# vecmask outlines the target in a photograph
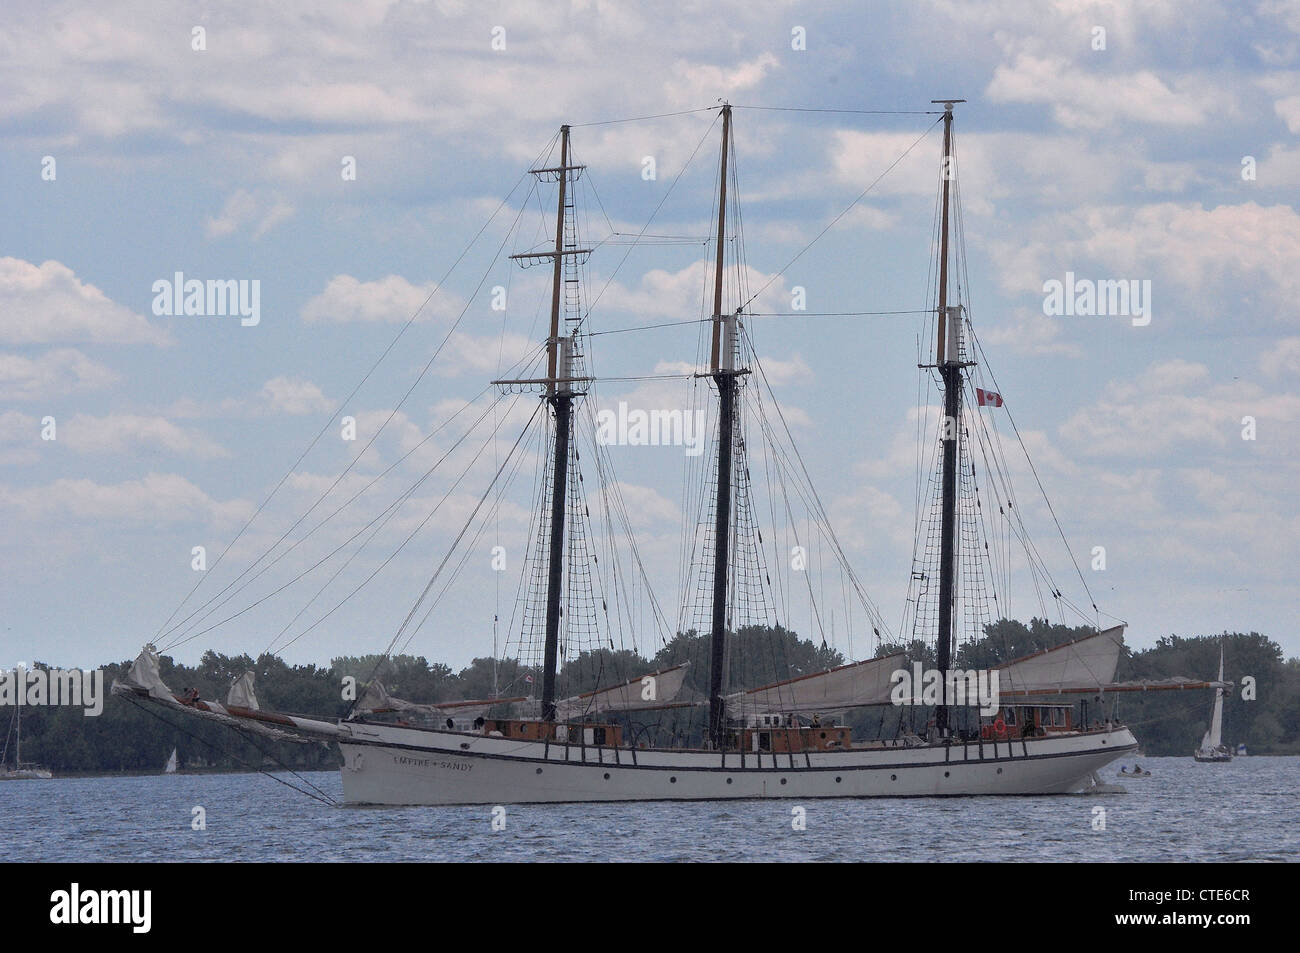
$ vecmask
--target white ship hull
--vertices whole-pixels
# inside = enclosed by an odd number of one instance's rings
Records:
[[[344,762],[341,772],[346,804],[430,805],[776,798],[892,797],[1066,794],[1089,788],[1093,773],[1138,746],[1128,728],[1003,741],[935,746],[867,748],[789,754],[692,751],[669,749],[616,749],[522,741],[457,732],[350,723],[350,739],[339,739]]]

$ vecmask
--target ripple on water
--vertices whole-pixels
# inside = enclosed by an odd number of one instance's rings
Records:
[[[142,840],[158,860],[419,861],[585,860],[687,862],[791,860],[836,861],[945,860],[960,843],[962,860],[1015,860],[1296,862],[1300,855],[1300,759],[1251,756],[1207,770],[1186,758],[1144,759],[1156,774],[1122,795],[1075,797],[804,801],[806,830],[792,830],[791,801],[509,806],[505,831],[492,831],[490,807],[414,808],[347,808],[326,806],[257,775],[187,775],[178,777],[82,778],[5,784],[2,814],[8,826],[46,836],[10,839],[5,857],[22,861],[137,861]],[[333,771],[306,776],[332,797],[341,797],[339,774]],[[192,808],[205,807],[207,830],[191,830]],[[1094,809],[1105,808],[1105,830],[1094,830]]]

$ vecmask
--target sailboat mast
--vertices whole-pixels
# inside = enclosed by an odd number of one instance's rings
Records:
[[[960,348],[960,308],[948,308],[949,213],[952,170],[951,137],[954,103],[964,100],[945,101],[942,179],[942,198],[936,358],[944,389],[944,418],[941,428],[942,456],[940,562],[940,577],[936,666],[946,687],[953,643],[956,543],[956,501],[962,379]],[[939,736],[947,735],[949,727],[949,710],[946,695],[936,711],[935,725]]]
[[[561,128],[561,159],[558,171],[558,200],[554,260],[550,336],[548,340],[548,367],[547,398],[552,407],[555,423],[550,532],[543,681],[541,713],[544,720],[553,721],[556,715],[555,688],[562,585],[566,506],[567,472],[573,396],[571,382],[557,379],[557,371],[563,371],[563,378],[570,378],[568,340],[560,337],[561,286],[563,278],[564,230],[566,214],[566,189],[569,170],[569,126],[564,124]]]
[[[711,361],[710,372],[718,388],[719,400],[718,461],[715,509],[713,585],[711,633],[709,712],[709,739],[713,748],[720,749],[725,746],[725,702],[723,694],[723,681],[730,530],[732,450],[736,377],[733,365],[733,334],[724,334],[724,323],[728,331],[734,330],[734,317],[728,325],[722,313],[727,174],[731,109],[729,104],[722,107],[722,138],[719,199],[714,289]]]

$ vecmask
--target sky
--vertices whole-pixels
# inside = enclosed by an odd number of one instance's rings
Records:
[[[1259,630],[1296,656],[1300,375],[1300,2],[901,2],[895,3],[285,2],[264,4],[55,3],[6,10],[0,44],[0,660],[86,667],[129,658],[152,639],[180,660],[276,648],[293,663],[382,650],[392,639],[537,405],[531,397],[490,405],[480,394],[544,339],[549,277],[502,258],[545,243],[554,189],[524,174],[570,123],[585,237],[596,246],[583,275],[591,330],[669,326],[590,339],[600,406],[686,407],[697,362],[704,301],[718,151],[717,104],[731,102],[746,267],[752,344],[853,570],[896,636],[912,567],[917,418],[933,412],[917,383],[924,316],[818,314],[920,310],[933,305],[932,216],[942,145],[930,100],[954,98],[966,272],[961,292],[1006,405],[981,414],[1012,414],[1070,548],[1063,544],[1022,458],[1008,457],[1026,522],[1061,588],[1086,607],[1075,561],[1106,620],[1125,619],[1129,645],[1146,648],[1163,636]],[[516,571],[527,531],[537,448],[522,445],[519,485],[463,545],[464,567],[408,648],[457,667],[488,653],[514,598],[513,583],[490,567],[494,544]],[[650,588],[673,616],[682,595],[682,531],[695,518],[681,487],[690,461],[679,447],[608,447]],[[1045,314],[1046,284],[1067,279],[1134,280],[1149,293],[1147,315]],[[157,283],[185,278],[258,283],[257,314],[159,314]],[[321,573],[273,592],[349,540],[439,459],[442,463],[331,584]],[[168,632],[266,552],[278,553],[363,487],[366,492],[237,595],[181,632]],[[851,656],[871,655],[862,616],[847,603],[820,623]],[[1014,618],[1041,614],[1019,571],[1001,598]],[[811,634],[811,606],[794,599],[782,621]],[[457,438],[486,409],[498,436]],[[645,622],[648,598],[631,591],[626,612]],[[628,245],[643,230],[678,244]],[[343,417],[355,418],[358,440],[342,440]]]

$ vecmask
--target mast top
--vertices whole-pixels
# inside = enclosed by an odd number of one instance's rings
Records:
[[[953,112],[953,104],[966,103],[967,101],[963,99],[951,99],[947,100],[938,99],[929,101],[933,104],[944,104],[946,112]]]

